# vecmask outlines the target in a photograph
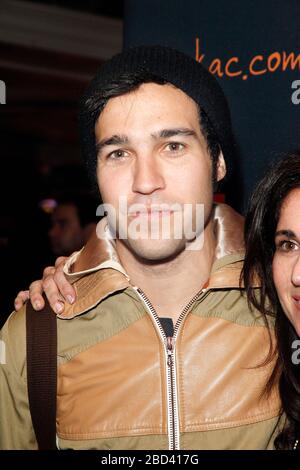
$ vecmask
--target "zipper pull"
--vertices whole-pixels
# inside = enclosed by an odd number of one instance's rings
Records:
[[[169,367],[172,367],[173,363],[172,355],[173,351],[173,338],[171,337],[167,337],[167,350],[168,358],[167,363]]]

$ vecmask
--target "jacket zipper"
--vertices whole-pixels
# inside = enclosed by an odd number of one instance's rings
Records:
[[[154,320],[157,328],[165,346],[165,350],[167,379],[168,414],[168,428],[169,450],[180,450],[180,435],[179,420],[178,399],[177,388],[176,365],[175,346],[180,327],[186,315],[193,304],[206,289],[200,290],[189,302],[182,311],[175,325],[173,337],[167,337],[161,324],[157,313],[145,293],[140,288],[134,287],[137,293],[144,303]]]

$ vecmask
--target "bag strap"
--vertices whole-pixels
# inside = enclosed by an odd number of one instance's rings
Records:
[[[33,308],[30,301],[26,304],[26,328],[27,350],[27,380],[28,386],[29,404],[33,426],[38,444],[39,450],[43,450],[56,449],[56,410],[57,388],[57,322],[56,315],[51,308],[46,299],[44,310],[36,312]]]

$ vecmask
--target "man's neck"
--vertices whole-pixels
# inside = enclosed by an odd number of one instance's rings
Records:
[[[156,264],[149,265],[137,259],[121,242],[117,243],[117,251],[121,262],[124,268],[130,277],[132,285],[138,286],[146,294],[159,316],[172,318],[175,323],[181,312],[195,294],[200,291],[210,276],[211,268],[214,260],[215,250],[215,239],[213,233],[213,224],[210,220],[204,231],[204,243],[202,248],[197,250],[184,250],[173,260]]]

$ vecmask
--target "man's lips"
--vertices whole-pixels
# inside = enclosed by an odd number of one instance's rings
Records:
[[[151,209],[141,210],[130,212],[129,212],[128,216],[132,218],[141,217],[160,217],[170,215],[171,215],[175,212],[172,210],[156,209],[152,208]]]

